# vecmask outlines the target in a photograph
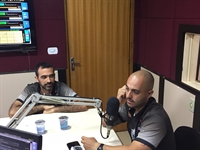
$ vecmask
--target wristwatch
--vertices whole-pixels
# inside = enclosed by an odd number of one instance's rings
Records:
[[[99,150],[103,150],[103,148],[104,144],[100,144],[100,146],[96,149]]]

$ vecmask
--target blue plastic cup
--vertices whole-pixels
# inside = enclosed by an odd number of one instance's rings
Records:
[[[34,123],[36,124],[37,133],[40,134],[44,134],[45,132],[45,121],[43,120],[38,120]]]
[[[61,130],[67,130],[68,128],[68,117],[66,116],[60,116],[59,118],[60,126]]]

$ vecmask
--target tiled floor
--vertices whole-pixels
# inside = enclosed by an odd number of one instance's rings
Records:
[[[131,141],[128,131],[122,131],[120,132],[116,132],[123,145],[128,145],[132,142]]]

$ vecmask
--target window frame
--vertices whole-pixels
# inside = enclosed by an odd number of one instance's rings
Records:
[[[199,53],[200,47],[199,49],[200,43],[200,26],[196,25],[185,25],[181,24],[179,27],[178,40],[177,56],[176,73],[176,81],[180,83],[193,88],[199,91],[200,91],[200,82],[198,81],[197,80],[197,71],[199,71],[199,69],[197,69],[197,67],[199,63]]]

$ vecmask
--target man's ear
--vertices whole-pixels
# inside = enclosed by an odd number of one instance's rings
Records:
[[[148,93],[149,96],[148,97],[150,98],[154,92],[153,90],[150,90]]]
[[[37,75],[36,77],[35,75],[36,82],[39,82],[38,79]]]

